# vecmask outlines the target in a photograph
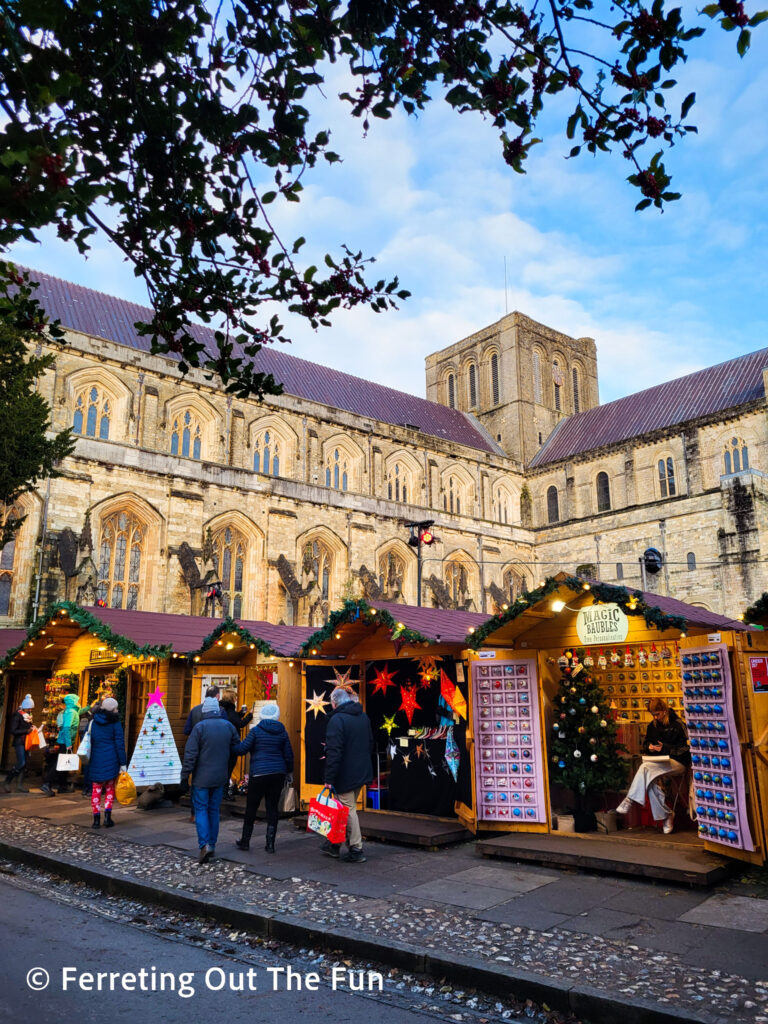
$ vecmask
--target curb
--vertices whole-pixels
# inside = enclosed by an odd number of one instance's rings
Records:
[[[246,910],[225,897],[195,897],[156,883],[151,884],[105,869],[94,870],[70,859],[59,859],[38,851],[0,841],[0,858],[40,868],[70,880],[82,882],[109,895],[133,898],[198,917],[205,916],[219,923],[253,931],[265,938],[330,951],[337,950],[387,965],[439,978],[449,977],[452,981],[493,994],[546,1004],[549,1008],[572,1014],[595,1024],[712,1024],[712,1018],[707,1019],[635,999],[625,1001],[587,985],[558,986],[551,978],[466,956],[459,961],[448,959],[417,946],[390,940],[382,941],[344,929],[326,929],[293,915]]]

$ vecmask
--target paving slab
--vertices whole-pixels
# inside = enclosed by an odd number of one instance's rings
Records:
[[[445,877],[459,883],[470,883],[490,886],[496,889],[507,890],[514,892],[524,893],[541,887],[559,879],[559,875],[553,872],[545,873],[511,865],[498,866],[480,865],[450,875]]]
[[[709,941],[707,929],[700,926],[659,919],[643,918],[632,928],[631,941],[644,949],[672,953],[683,953]]]
[[[601,907],[567,919],[561,923],[561,927],[568,930],[593,935],[611,936],[617,938],[626,938],[639,922],[641,916],[628,914]]]
[[[612,909],[630,913],[637,911],[644,917],[655,918],[670,921],[676,920],[708,899],[707,895],[699,890],[692,891],[676,888],[670,888],[651,882],[631,883],[612,895],[606,905]]]
[[[734,929],[708,928],[703,931],[701,942],[680,953],[680,959],[698,969],[703,968],[722,973],[737,972],[741,975],[762,983],[762,988],[768,990],[768,936],[745,932]],[[768,1018],[768,1005],[764,1011]]]
[[[758,933],[768,931],[768,900],[728,894],[716,894],[703,901],[700,905],[681,915],[680,919],[684,921],[731,929],[737,924],[739,930]]]
[[[502,924],[525,927],[539,931],[546,931],[559,925],[564,921],[568,919],[567,915],[533,907],[519,907],[519,900],[512,900],[492,908],[476,911],[475,915],[478,919],[492,923]]]
[[[506,901],[509,895],[508,891],[493,888],[483,884],[467,882],[456,882],[450,876],[404,890],[400,894],[407,899],[419,899],[435,904],[447,904],[452,906],[475,909],[485,909]]]

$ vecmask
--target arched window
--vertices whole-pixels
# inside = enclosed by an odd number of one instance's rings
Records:
[[[470,364],[468,371],[468,388],[469,408],[475,408],[477,404],[476,368],[474,364]]]
[[[690,572],[696,570],[696,557],[694,552],[687,552],[687,567]]]
[[[347,491],[349,478],[348,473],[348,465],[346,453],[337,448],[332,451],[326,463],[326,486],[339,490]]]
[[[618,582],[624,579],[623,563],[619,562],[620,563],[616,563],[616,578]]]
[[[137,609],[142,568],[142,561],[146,539],[146,527],[131,512],[117,511],[102,521],[99,554],[97,597],[113,608]]]
[[[493,353],[490,360],[491,388],[492,405],[497,406],[500,401],[499,368],[499,358],[497,353]]]
[[[90,385],[77,394],[75,401],[72,432],[80,435],[105,440],[109,438],[111,409],[111,398],[100,386]]]
[[[244,587],[244,576],[247,552],[247,541],[238,531],[230,526],[225,526],[212,537],[214,548],[218,575],[222,585],[223,607],[223,614],[236,618],[241,616]]]
[[[510,603],[514,602],[525,590],[525,579],[521,574],[510,568],[503,573],[502,587]]]
[[[533,355],[533,376],[534,398],[534,402],[538,404],[542,404],[542,387],[541,364],[541,357],[539,351],[534,350]]]
[[[399,462],[394,464],[388,475],[387,481],[388,493],[389,500],[407,502],[410,489],[410,475],[406,469]]]
[[[661,497],[674,496],[676,491],[674,463],[673,458],[669,457],[658,461],[659,488]]]
[[[455,376],[451,373],[447,376],[447,388],[448,406],[451,408],[455,408]]]
[[[579,372],[577,368],[573,366],[572,371],[572,380],[573,402],[574,413],[577,414],[580,412],[580,387]]]
[[[11,596],[13,584],[17,534],[14,534],[13,538],[0,549],[0,616],[9,616],[11,612]],[[9,513],[8,519],[16,518],[16,512],[15,508]]]
[[[466,567],[463,563],[457,560],[446,562],[444,573],[444,577],[446,586],[451,599],[455,606],[463,606],[466,602],[469,596],[468,582],[468,575]]]
[[[394,551],[389,551],[382,556],[379,562],[379,585],[385,598],[389,600],[399,600],[403,594],[406,568],[404,559]]]
[[[611,508],[610,487],[608,475],[604,472],[600,472],[597,476],[596,481],[597,503],[597,508],[598,512],[606,511]]]
[[[504,525],[508,525],[512,520],[512,508],[513,498],[504,486],[497,488],[494,506],[494,517],[497,522]]]
[[[749,468],[749,459],[748,448],[745,441],[741,438],[733,437],[724,447],[724,460],[725,474],[736,473]]]
[[[254,444],[254,460],[253,467],[255,472],[267,475],[280,476],[280,438],[266,430],[256,437]]]
[[[333,562],[332,553],[323,542],[316,540],[305,546],[303,561],[303,569],[309,583],[313,583],[310,593],[310,598],[316,602],[321,601],[325,602],[329,601],[330,584]]]
[[[549,523],[556,523],[560,520],[558,489],[554,486],[550,486],[547,491],[547,515]]]
[[[460,514],[462,510],[463,493],[463,489],[458,479],[451,475],[446,482],[444,493],[444,509],[452,513]]]
[[[200,421],[189,409],[174,416],[171,431],[171,454],[200,460],[201,456],[202,433]]]
[[[563,372],[557,359],[554,359],[552,365],[552,371],[554,398],[554,407],[556,411],[561,411],[562,406],[561,391],[564,381]]]

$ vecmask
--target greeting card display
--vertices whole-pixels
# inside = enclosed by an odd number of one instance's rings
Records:
[[[533,824],[547,822],[535,662],[530,660],[486,663],[473,663],[473,702],[475,725],[475,764],[478,799],[477,813],[479,820]]]
[[[681,652],[683,699],[690,741],[696,814],[698,819],[700,836],[708,841],[748,851],[754,850],[746,813],[745,784],[739,740],[732,711],[732,683],[727,648],[722,644],[699,649],[687,648]]]

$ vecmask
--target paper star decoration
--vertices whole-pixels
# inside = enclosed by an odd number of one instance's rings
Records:
[[[330,705],[330,701],[325,700],[324,693],[318,694],[313,689],[313,694],[311,698],[305,698],[305,702],[307,705],[307,716],[310,712],[314,712],[315,719],[316,721],[318,713],[326,714],[325,708]]]
[[[416,692],[415,688],[406,688],[402,686],[400,688],[402,702],[398,710],[404,710],[409,724],[410,726],[412,723],[414,711],[421,708],[416,699]]]
[[[395,713],[391,717],[384,716],[384,723],[379,727],[383,730],[387,731],[389,737],[392,731],[397,728],[395,720]]]
[[[434,680],[438,677],[439,671],[436,664],[443,659],[439,656],[425,656],[418,659],[420,682],[420,688],[428,688]]]
[[[422,743],[416,744],[415,753],[416,757],[420,757],[424,756],[424,747]]]
[[[403,765],[408,768],[410,761],[410,755],[403,755]]]
[[[159,686],[150,694],[149,693],[147,706],[149,709],[154,703],[163,707],[163,699],[165,694],[161,692]]]
[[[335,678],[324,681],[338,688],[343,689],[355,695],[354,687],[358,685],[358,681],[350,679],[352,670],[351,666],[346,672],[341,673],[334,666],[333,670]]]
[[[388,688],[396,685],[393,677],[388,668],[387,663],[382,670],[376,670],[374,677],[371,681],[373,684],[373,694],[381,692],[385,695]]]

